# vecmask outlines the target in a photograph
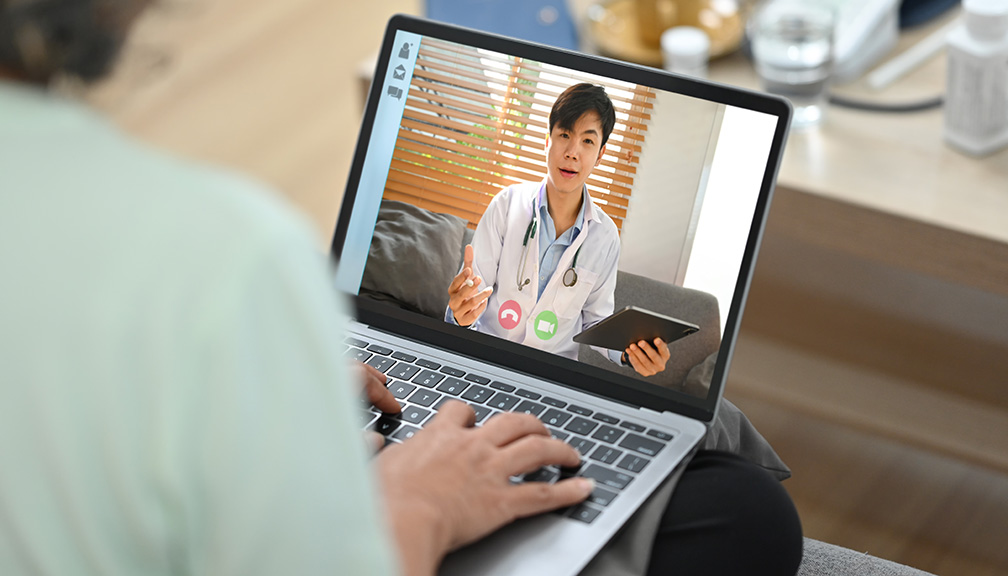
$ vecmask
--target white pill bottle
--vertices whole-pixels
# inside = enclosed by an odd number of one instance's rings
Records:
[[[946,142],[967,153],[979,156],[988,154],[1008,145],[1008,0],[962,0],[962,22],[949,33],[947,47],[947,76],[944,117],[944,133]]]

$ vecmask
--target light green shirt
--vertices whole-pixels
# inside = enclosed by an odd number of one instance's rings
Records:
[[[198,574],[215,575],[366,575],[395,573],[394,548],[382,532],[354,404],[357,392],[344,371],[340,310],[323,257],[315,251],[306,225],[266,191],[246,180],[164,156],[131,142],[83,106],[38,91],[0,82],[0,574],[117,575]]]

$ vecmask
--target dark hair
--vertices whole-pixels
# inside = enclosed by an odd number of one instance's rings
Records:
[[[86,82],[100,79],[110,70],[121,48],[133,16],[146,4],[146,0],[0,0],[0,65],[33,81],[47,83],[62,75],[78,78]]]
[[[613,104],[602,86],[585,83],[581,83],[569,87],[558,96],[554,103],[549,116],[549,130],[551,134],[556,124],[566,130],[572,130],[576,122],[587,112],[593,111],[598,114],[602,127],[601,145],[605,145],[615,125],[615,113]]]

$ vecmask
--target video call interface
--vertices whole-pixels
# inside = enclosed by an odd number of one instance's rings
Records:
[[[696,373],[716,359],[738,279],[778,118],[767,114],[407,32],[397,32],[383,82],[336,279],[344,291],[667,388],[704,398],[707,391]],[[582,82],[603,87],[615,108],[616,122],[605,148],[583,183],[592,202],[605,216],[582,223],[575,236],[552,248],[549,228],[535,210],[536,198],[550,200],[544,185],[552,163],[564,165],[577,150],[547,155],[550,136],[555,147],[572,137],[571,131],[549,128],[549,112],[561,92]],[[657,373],[643,375],[613,342],[606,347],[572,341],[577,334],[629,305],[697,327],[667,343],[668,359]],[[489,294],[481,311],[458,319],[449,302],[462,294]],[[470,285],[459,281],[471,267]],[[556,172],[562,185],[571,172]],[[472,246],[473,262],[466,259],[466,246]],[[495,203],[491,201],[504,190],[510,191]]]

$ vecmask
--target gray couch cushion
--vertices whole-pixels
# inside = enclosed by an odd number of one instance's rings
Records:
[[[459,249],[466,231],[466,222],[455,216],[433,212],[404,203],[384,200],[381,204],[361,285],[362,293],[377,299],[393,301],[402,306],[435,318],[443,318],[448,302],[448,284],[457,272],[459,263]]]
[[[919,570],[838,546],[811,539],[805,537],[803,558],[797,576],[934,576]]]
[[[583,362],[664,387],[686,391],[698,396],[706,396],[706,390],[686,390],[687,376],[718,349],[720,341],[720,319],[717,299],[708,293],[666,283],[619,270],[615,292],[615,310],[631,304],[648,310],[696,324],[700,327],[699,331],[669,344],[671,358],[663,372],[650,377],[639,376],[631,367],[617,366],[590,347],[582,345],[579,350],[579,359]],[[708,377],[706,381],[694,379],[693,383],[710,381]]]

